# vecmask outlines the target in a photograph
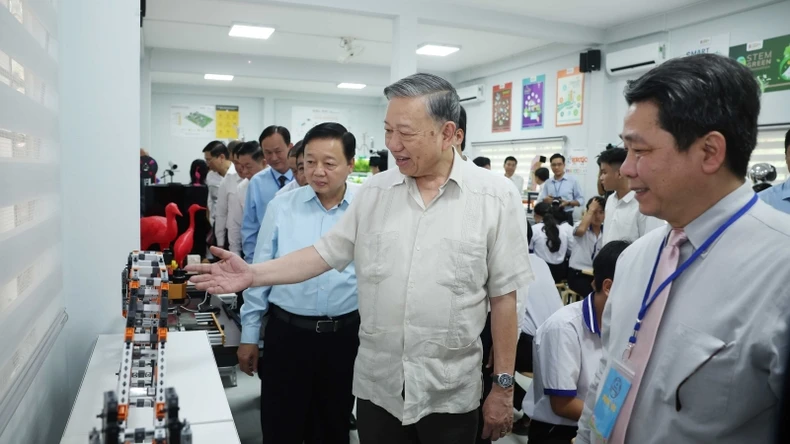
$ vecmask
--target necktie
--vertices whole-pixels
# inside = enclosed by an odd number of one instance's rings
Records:
[[[279,184],[279,188],[283,188],[286,182],[287,178],[283,175],[282,175],[278,178]]]
[[[626,364],[635,372],[634,380],[618,416],[614,429],[608,443],[617,444],[624,443],[628,424],[640,386],[641,380],[650,357],[655,341],[658,328],[667,303],[669,293],[672,285],[670,284],[657,296],[645,315],[637,336],[637,341]],[[661,254],[657,267],[656,273],[650,293],[651,298],[653,293],[677,268],[680,255],[680,247],[688,239],[683,229],[674,229],[670,234],[669,239]]]

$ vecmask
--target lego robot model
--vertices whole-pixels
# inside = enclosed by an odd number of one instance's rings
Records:
[[[122,309],[126,324],[117,389],[104,393],[104,404],[102,413],[98,415],[102,420],[102,430],[93,430],[89,437],[89,444],[121,444],[140,443],[163,444],[192,444],[192,433],[188,422],[179,420],[178,396],[173,388],[165,388],[166,369],[165,360],[167,331],[169,277],[162,253],[146,251],[132,251],[122,274]],[[152,426],[127,430],[127,422],[133,410],[135,418],[147,413],[152,415]]]

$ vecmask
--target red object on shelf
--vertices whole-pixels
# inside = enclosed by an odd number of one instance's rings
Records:
[[[182,234],[178,238],[175,243],[173,251],[175,260],[179,267],[184,267],[184,260],[192,249],[194,243],[195,213],[201,210],[206,210],[206,208],[196,204],[192,204],[188,209],[190,220],[188,229]]]
[[[142,250],[148,250],[151,245],[158,244],[160,251],[169,248],[171,243],[175,240],[178,234],[178,228],[176,220],[176,216],[183,216],[175,203],[169,203],[165,208],[166,217],[158,216],[154,216],[144,217],[140,219],[140,240]]]

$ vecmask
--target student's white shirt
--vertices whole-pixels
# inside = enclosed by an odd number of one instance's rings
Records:
[[[215,218],[214,230],[218,246],[223,246],[225,243],[227,222],[229,211],[229,195],[236,192],[239,184],[242,180],[236,172],[234,165],[232,163],[222,180],[219,186],[217,200],[215,207]]]
[[[519,327],[521,332],[534,337],[538,328],[553,314],[560,309],[563,305],[550,270],[546,262],[534,254],[530,254],[529,258],[535,278],[534,282],[525,289],[518,290],[519,297],[524,294],[523,308],[519,306]]]
[[[207,174],[205,183],[208,189],[208,194],[207,205],[210,215],[210,221],[213,227],[215,221],[216,204],[218,197],[219,187],[222,181],[223,177],[216,172],[212,170]]]
[[[241,255],[242,249],[241,228],[243,219],[244,206],[246,198],[246,194],[249,183],[249,179],[243,179],[237,186],[236,192],[229,195],[228,204],[228,213],[227,226],[229,250],[234,253]]]
[[[602,243],[604,245],[615,240],[621,240],[633,242],[647,233],[647,217],[639,211],[639,204],[635,197],[635,192],[631,191],[621,199],[617,199],[617,193],[612,193],[607,199],[605,210],[605,230]]]
[[[508,178],[509,179],[515,184],[520,193],[523,193],[524,187],[524,178],[521,176],[517,174],[512,174],[514,175]]]
[[[532,419],[551,424],[567,426],[576,426],[578,422],[556,415],[552,410],[549,396],[573,397],[582,400],[586,397],[602,356],[602,344],[591,294],[581,301],[564,306],[552,315],[538,330],[533,342],[534,379],[522,405],[524,410]],[[532,397],[532,402],[527,401]]]
[[[585,232],[583,236],[572,236],[572,251],[569,262],[569,267],[578,270],[589,270],[593,268],[593,259],[602,246],[603,229],[599,235],[596,235],[591,228]],[[582,222],[577,222],[573,228],[574,233]]]
[[[559,250],[555,252],[551,252],[547,245],[547,236],[543,229],[545,224],[541,222],[532,226],[533,234],[530,244],[530,250],[540,258],[550,264],[556,265],[562,263],[565,259],[569,248],[570,240],[569,233],[572,237],[572,227],[564,223],[559,226],[559,236],[561,244]],[[568,227],[563,229],[563,224]]]
[[[300,188],[300,185],[295,179],[289,182],[276,192],[275,195],[276,196],[283,194],[295,189]]]

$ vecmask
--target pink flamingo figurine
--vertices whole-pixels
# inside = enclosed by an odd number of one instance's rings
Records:
[[[189,226],[187,230],[179,236],[174,245],[174,258],[179,267],[183,266],[186,257],[192,249],[194,241],[195,215],[196,211],[205,210],[206,208],[196,204],[192,204],[188,209],[190,220]]]
[[[160,251],[169,248],[171,243],[177,238],[178,230],[176,216],[183,216],[175,203],[169,203],[165,209],[166,217],[158,216],[154,216],[144,217],[140,219],[140,228],[141,250],[148,250],[151,245],[158,244]]]

